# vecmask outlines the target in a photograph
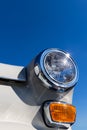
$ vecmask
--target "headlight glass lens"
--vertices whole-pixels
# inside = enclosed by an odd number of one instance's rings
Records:
[[[53,53],[48,53],[45,57],[44,62],[44,66],[46,70],[47,73],[50,77],[51,78],[57,82],[64,83],[66,83],[72,81],[74,78],[76,73],[75,72],[75,67],[71,59],[70,60],[68,53],[66,56],[64,53],[60,52],[51,52]]]
[[[48,49],[43,52],[41,56],[40,63],[42,71],[45,76],[53,85],[55,89],[58,89],[58,85],[60,87],[68,88],[74,86],[77,81],[78,77],[77,69],[76,65],[73,60],[68,53],[65,52],[57,49],[52,48],[54,49]]]

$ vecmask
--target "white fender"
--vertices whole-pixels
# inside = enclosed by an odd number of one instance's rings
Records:
[[[0,129],[3,130],[42,130],[60,130],[56,128],[50,128],[46,126],[43,120],[41,106],[42,102],[47,99],[49,100],[52,99],[52,98],[54,94],[56,99],[60,97],[59,101],[65,101],[68,103],[72,103],[72,101],[73,89],[63,97],[62,96],[58,96],[57,93],[51,91],[46,88],[43,88],[43,86],[40,86],[36,85],[36,88],[34,88],[35,82],[32,78],[33,74],[31,77],[28,77],[28,81],[26,84],[26,71],[24,67],[18,66],[13,66],[4,64],[0,64]],[[9,81],[6,81],[6,79],[9,79]],[[71,130],[71,126],[70,128],[67,130]],[[16,82],[16,81],[20,81],[21,82]],[[50,97],[49,94],[49,90],[50,92]],[[32,74],[32,70],[30,73]],[[12,82],[13,81],[15,82]]]

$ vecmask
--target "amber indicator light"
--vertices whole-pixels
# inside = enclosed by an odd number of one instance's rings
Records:
[[[75,122],[76,114],[76,108],[70,104],[55,103],[54,103],[51,103],[49,107],[50,111],[50,113],[52,121],[56,122],[69,123],[74,123]]]

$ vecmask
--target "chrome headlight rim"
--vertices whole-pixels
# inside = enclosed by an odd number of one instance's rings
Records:
[[[69,54],[64,51],[60,50],[56,48],[50,48],[52,49],[47,49],[42,52],[40,57],[40,61],[39,62],[41,71],[44,75],[48,81],[50,83],[51,83],[53,88],[55,89],[59,89],[59,87],[62,88],[67,89],[72,87],[75,86],[76,82],[77,84],[78,78],[78,70],[76,64],[73,59]],[[47,72],[46,67],[45,69],[45,64],[46,56],[51,53],[53,53],[54,52],[61,53],[65,55],[72,63],[75,69],[75,76],[72,81],[68,82],[69,83],[64,83],[58,82],[51,77],[49,75]]]

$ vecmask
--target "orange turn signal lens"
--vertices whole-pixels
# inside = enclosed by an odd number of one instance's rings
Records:
[[[49,107],[50,111],[50,113],[52,121],[56,122],[69,123],[74,123],[75,122],[76,114],[76,108],[70,104],[66,104],[59,102],[61,103],[53,102],[52,102]]]

